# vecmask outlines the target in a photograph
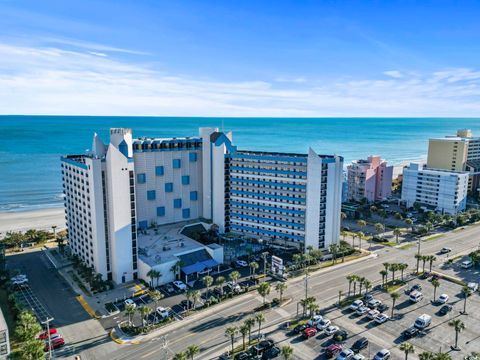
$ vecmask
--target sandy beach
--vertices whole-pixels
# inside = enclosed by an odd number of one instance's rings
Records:
[[[18,212],[8,212],[0,213],[0,237],[8,231],[25,231],[31,229],[44,230],[51,229],[51,226],[56,225],[58,230],[65,228],[65,216],[63,208],[54,208],[52,209],[45,209],[32,211]]]

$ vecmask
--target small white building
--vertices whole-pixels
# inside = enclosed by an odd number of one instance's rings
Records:
[[[403,169],[402,199],[408,207],[412,207],[415,202],[439,212],[454,214],[465,210],[468,187],[468,172],[460,172],[445,170],[423,168],[418,164],[413,163]]]
[[[10,353],[10,349],[9,334],[7,324],[3,315],[3,313],[1,309],[0,310],[0,359],[7,359],[7,358]]]

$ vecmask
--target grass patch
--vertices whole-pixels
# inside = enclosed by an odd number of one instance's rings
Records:
[[[404,244],[400,246],[398,246],[399,249],[403,249],[405,250],[418,245],[414,244],[416,243],[406,243],[408,244]]]
[[[401,281],[392,285],[391,282],[387,283],[386,288],[385,288],[389,294],[397,291],[404,286],[405,286],[406,283]]]
[[[289,326],[288,329],[290,331],[292,331],[296,326],[301,325],[302,325],[308,322],[308,319],[298,319],[300,320],[295,320],[291,321]]]
[[[240,345],[234,348],[234,350],[232,354],[232,358],[234,359],[236,355],[244,351],[246,351],[251,347],[256,345],[259,341],[258,339],[252,339],[249,343],[248,338],[248,334],[245,343],[245,350],[243,347],[243,343]],[[241,336],[239,340],[240,342],[242,341]]]
[[[439,238],[444,236],[444,234],[436,234],[429,236],[423,239],[423,241],[431,241]]]

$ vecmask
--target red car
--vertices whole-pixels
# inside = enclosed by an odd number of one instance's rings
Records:
[[[317,329],[315,328],[308,328],[304,330],[303,335],[305,338],[309,338],[315,336],[317,333]]]
[[[333,344],[329,346],[328,346],[326,350],[326,354],[327,358],[330,358],[336,355],[341,352],[343,348],[342,344]]]
[[[48,340],[48,337],[50,333],[50,337],[51,336],[58,333],[56,328],[53,328],[49,329],[49,333],[48,334],[46,331],[38,336],[38,339],[41,340]]]
[[[53,349],[55,349],[61,347],[65,344],[65,342],[63,338],[59,337],[51,341],[52,350]],[[45,345],[44,350],[45,352],[49,351],[49,345],[48,341]]]

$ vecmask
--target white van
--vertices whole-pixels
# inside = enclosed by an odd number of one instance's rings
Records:
[[[417,303],[423,299],[423,295],[422,293],[418,291],[413,291],[415,292],[410,293],[410,297],[409,297],[411,302]]]
[[[417,318],[414,324],[415,327],[419,329],[424,329],[431,325],[431,316],[427,314],[423,314]]]
[[[466,260],[461,263],[461,267],[465,269],[471,268],[473,266],[473,262],[470,260]]]

